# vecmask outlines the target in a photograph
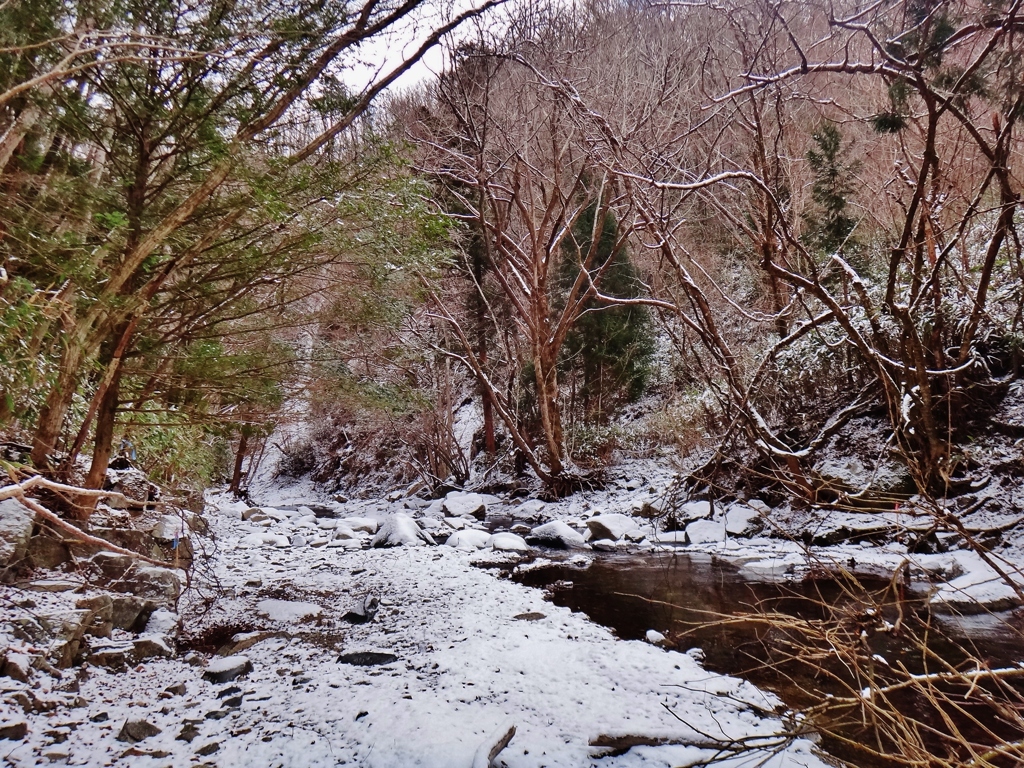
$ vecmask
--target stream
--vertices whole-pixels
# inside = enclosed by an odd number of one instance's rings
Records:
[[[682,651],[700,647],[707,669],[744,678],[778,695],[789,707],[800,711],[819,703],[829,696],[845,696],[851,690],[830,675],[844,677],[845,669],[824,659],[807,664],[787,658],[787,644],[795,635],[791,630],[740,617],[770,611],[778,617],[836,623],[858,631],[860,626],[871,653],[894,665],[902,664],[914,674],[930,671],[921,648],[910,643],[905,632],[875,632],[869,628],[883,622],[934,628],[925,635],[929,651],[954,664],[974,664],[972,657],[993,668],[1016,666],[1024,659],[1024,643],[1017,618],[1009,613],[974,616],[933,615],[927,609],[927,592],[922,588],[894,591],[888,581],[860,582],[858,588],[832,579],[773,582],[751,580],[737,567],[707,554],[661,553],[601,555],[584,569],[568,561],[525,570],[513,577],[522,584],[545,589],[553,603],[584,613],[625,639],[643,639],[651,628],[667,636],[669,646]],[[867,732],[858,724],[842,723],[826,714],[826,729],[840,734],[839,738],[823,735],[822,745],[829,753],[859,768],[886,766],[892,763],[848,746],[847,740],[863,740]],[[916,716],[941,728],[941,715],[922,711],[919,703],[909,700],[894,702],[912,710]],[[972,736],[969,718],[960,717],[956,726]],[[999,738],[1021,738],[1020,730],[1008,729]],[[859,690],[856,680],[846,680],[853,690]],[[821,674],[823,664],[831,674]]]

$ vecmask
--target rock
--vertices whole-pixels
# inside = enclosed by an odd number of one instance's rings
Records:
[[[607,539],[613,541],[619,540],[628,532],[638,528],[636,521],[631,517],[620,514],[604,514],[593,517],[586,521],[587,526],[592,535],[592,539]]]
[[[168,514],[162,517],[150,531],[153,538],[162,543],[172,543],[176,539],[180,540],[187,538],[190,532],[190,526],[188,521],[184,516]]]
[[[39,569],[52,570],[57,568],[70,560],[71,556],[70,550],[56,534],[45,532],[31,537],[27,550],[27,555],[33,567]]]
[[[254,666],[246,656],[238,655],[233,655],[212,659],[208,664],[203,674],[204,679],[217,684],[229,682],[252,671]]]
[[[507,532],[493,534],[486,543],[494,550],[501,551],[528,551],[530,547],[523,538],[515,534]]]
[[[398,657],[392,654],[377,652],[357,652],[339,655],[337,662],[357,666],[375,666],[389,664],[398,660]]]
[[[667,642],[667,638],[661,633],[653,629],[651,629],[646,632],[645,638],[649,643],[657,645],[663,645]]]
[[[125,721],[116,739],[123,742],[136,743],[153,736],[160,734],[163,730],[143,719],[130,719]]]
[[[144,628],[150,614],[158,605],[155,601],[132,595],[114,595],[112,599],[111,621],[114,627],[127,630],[136,631]]]
[[[128,590],[139,597],[150,598],[166,604],[173,604],[179,596],[181,591],[181,582],[176,572],[170,569],[154,566],[138,566],[129,573],[125,580]]]
[[[35,518],[35,514],[16,499],[7,499],[0,502],[0,568],[11,567],[26,557],[29,545]]]
[[[82,649],[82,643],[85,632],[93,622],[94,612],[89,609],[76,609],[67,611],[39,615],[39,618],[45,628],[58,639],[50,647],[48,652],[51,660],[58,668],[64,669],[73,665]]]
[[[632,543],[641,543],[648,537],[641,529],[635,529],[624,534],[624,539]]]
[[[135,563],[135,558],[125,554],[106,551],[101,551],[92,556],[90,563],[99,570],[103,583],[119,582],[123,580]]]
[[[482,520],[486,514],[486,504],[482,496],[476,493],[468,493],[457,491],[452,491],[447,494],[442,506],[445,516],[455,517],[472,516]]]
[[[746,537],[755,535],[761,531],[764,525],[762,513],[750,505],[737,502],[729,506],[725,514],[725,527],[729,535],[740,537]]]
[[[169,686],[164,689],[165,692],[174,696],[184,696],[187,692],[187,686],[183,681]]]
[[[32,672],[34,662],[37,657],[27,654],[9,650],[4,657],[0,669],[3,675],[23,683],[28,683]]]
[[[170,641],[165,636],[153,634],[153,635],[148,634],[139,637],[132,642],[133,650],[132,654],[135,662],[139,662],[149,658],[169,658],[174,656],[174,650]]]
[[[351,527],[343,521],[336,521],[336,525],[331,532],[331,539],[348,540],[355,540],[360,538],[359,534]]]
[[[661,532],[657,533],[655,539],[658,543],[682,545],[689,543],[687,535],[685,531],[670,531],[668,532]]]
[[[697,520],[688,524],[686,528],[686,534],[690,544],[716,543],[724,541],[726,537],[726,530],[724,521],[720,520]]]
[[[254,516],[263,519],[269,519],[262,509],[258,507],[251,507],[241,512],[241,519],[245,521],[253,521]]]
[[[354,624],[361,624],[371,622],[376,615],[379,605],[379,599],[373,595],[367,595],[343,616],[343,620],[347,621]]]
[[[145,632],[148,634],[162,635],[170,637],[176,637],[179,631],[180,625],[180,619],[177,614],[163,608],[159,608],[151,614],[145,626]]]
[[[186,722],[183,726],[181,730],[175,738],[180,741],[190,742],[200,735],[200,731],[193,722]]]
[[[10,740],[19,741],[25,738],[28,733],[28,726],[26,721],[13,721],[0,724],[0,740]]]
[[[132,643],[113,643],[94,646],[88,656],[88,661],[91,665],[104,667],[114,671],[123,671],[134,657],[134,649]]]
[[[713,513],[713,507],[712,503],[706,500],[694,500],[680,505],[676,511],[676,515],[679,521],[687,523],[697,520],[710,518]]]
[[[526,538],[526,542],[533,545],[562,549],[578,549],[589,548],[582,535],[574,529],[562,521],[553,521],[534,528]]]
[[[443,523],[452,529],[457,531],[466,528],[466,520],[459,518],[447,517],[443,519]]]
[[[488,532],[476,529],[466,528],[452,534],[446,541],[446,546],[454,547],[458,549],[472,551],[481,549],[488,545],[491,536]]]
[[[202,756],[208,756],[218,751],[220,747],[220,742],[211,742],[196,750],[196,754]]]
[[[121,494],[134,504],[126,503],[119,498],[110,497],[105,501],[112,509],[124,509],[130,506],[141,506],[151,499],[159,498],[159,489],[151,483],[145,473],[133,467],[129,467],[125,469],[108,469],[106,481],[104,489]]]
[[[372,546],[376,548],[384,547],[433,545],[436,543],[431,536],[420,528],[416,521],[407,515],[399,513],[386,519],[372,540]]]

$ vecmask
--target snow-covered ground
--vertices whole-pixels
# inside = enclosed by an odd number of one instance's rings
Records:
[[[775,716],[781,702],[744,681],[707,672],[690,656],[643,642],[620,640],[582,616],[544,601],[542,594],[473,565],[473,560],[502,560],[515,554],[465,551],[449,546],[364,549],[345,546],[244,546],[242,540],[273,527],[312,531],[295,523],[301,512],[267,525],[240,519],[246,505],[218,498],[207,511],[219,544],[213,565],[220,593],[210,609],[198,618],[190,607],[192,632],[219,627],[243,643],[237,653],[250,661],[253,671],[233,681],[213,683],[202,676],[226,663],[205,653],[147,661],[123,673],[92,666],[64,671],[64,677],[36,674],[35,696],[59,705],[48,712],[26,715],[5,704],[4,720],[27,720],[30,733],[21,741],[0,741],[5,761],[16,766],[41,764],[112,765],[124,756],[132,765],[303,766],[472,766],[477,750],[511,722],[517,733],[493,764],[508,766],[681,766],[702,764],[717,754],[713,742],[763,744],[766,748],[724,760],[723,765],[823,766],[806,739],[780,741],[772,736],[794,725]],[[342,619],[369,595],[380,599],[374,620],[358,625]],[[116,740],[127,720],[145,720],[155,732],[134,744]],[[637,745],[620,755],[600,757],[607,749],[590,744]],[[344,661],[383,661],[371,667]],[[6,693],[19,684],[4,678]],[[59,601],[60,594],[46,593],[45,600]]]
[[[729,560],[753,579],[796,579],[814,569],[844,568],[858,574],[889,575],[903,568],[913,582],[931,585],[932,601],[953,608],[1016,605],[1014,590],[976,553],[957,549],[935,554],[912,554],[900,540],[810,546],[772,529],[781,525],[815,538],[867,536],[880,527],[916,535],[927,521],[896,513],[862,514],[820,511],[805,523],[753,501],[723,506],[694,501],[680,508],[680,531],[665,533],[646,507],[660,504],[672,477],[668,470],[643,465],[601,490],[552,503],[461,494],[433,502],[410,498],[331,500],[308,483],[260,485],[260,512],[225,495],[211,494],[206,514],[215,544],[211,560],[179,606],[187,627],[177,658],[150,659],[122,673],[89,664],[59,673],[36,672],[28,684],[0,676],[0,719],[29,726],[25,738],[0,742],[0,753],[9,764],[111,765],[130,756],[133,765],[456,767],[473,765],[479,751],[513,724],[515,735],[493,764],[510,768],[574,766],[690,766],[719,757],[728,766],[824,766],[808,739],[777,736],[798,727],[777,698],[741,680],[707,672],[694,655],[661,648],[658,632],[648,633],[649,642],[621,640],[584,616],[545,601],[542,593],[502,577],[500,566],[510,567],[524,556],[522,539],[543,524],[563,537],[581,568],[604,551],[644,551],[680,547]],[[0,587],[5,615],[66,610],[93,589],[62,575],[43,592]],[[390,520],[376,537],[402,539],[415,546],[368,548],[379,524]],[[1013,538],[1007,551],[990,553],[1012,573],[1018,549]],[[513,530],[491,539],[478,518],[485,503],[489,524]],[[119,740],[126,722],[144,721],[138,741]],[[450,546],[429,546],[431,530],[439,538],[460,528]],[[15,649],[19,642],[9,626],[0,631],[0,642]],[[36,701],[35,713],[16,705],[29,691]],[[724,743],[752,748],[741,755],[721,751]],[[250,670],[229,681],[231,667]]]

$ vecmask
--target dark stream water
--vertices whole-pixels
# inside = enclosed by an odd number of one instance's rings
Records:
[[[969,617],[933,616],[927,611],[926,594],[882,582],[849,584],[826,578],[783,583],[749,580],[737,567],[705,554],[650,553],[641,555],[606,555],[582,569],[567,563],[525,571],[514,578],[522,583],[546,589],[553,603],[583,612],[626,639],[643,639],[650,628],[662,632],[678,650],[700,647],[706,667],[715,671],[740,676],[776,693],[790,707],[801,710],[820,704],[828,695],[841,696],[860,690],[861,678],[848,674],[849,665],[814,657],[813,650],[794,653],[790,644],[800,634],[776,623],[741,617],[768,612],[842,629],[843,636],[864,644],[863,657],[870,664],[875,653],[894,666],[901,664],[914,674],[936,671],[935,659],[928,660],[925,653],[933,653],[952,664],[974,669],[979,661],[993,669],[1014,666],[1024,659],[1024,634],[1016,617],[1008,613]],[[869,756],[845,742],[878,738],[859,722],[846,723],[841,716],[827,713],[815,722],[824,723],[822,745],[833,755],[862,768],[893,765],[888,759]],[[977,742],[1019,739],[1024,735],[1017,726],[993,726],[997,737],[975,732],[972,716],[989,723],[987,712],[969,707],[984,707],[976,694],[973,702],[968,697],[968,716],[953,715],[965,738]],[[893,696],[894,706],[941,730],[943,715],[909,694]],[[934,748],[951,749],[939,736]],[[885,631],[899,621],[900,631]]]

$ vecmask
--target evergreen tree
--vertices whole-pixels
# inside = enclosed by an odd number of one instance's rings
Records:
[[[650,376],[655,347],[654,331],[647,307],[609,304],[596,298],[590,298],[566,339],[561,356],[561,365],[567,380],[573,383],[575,400],[588,420],[599,422],[607,420],[621,404],[634,401],[642,395]],[[642,296],[642,282],[625,246],[617,247],[618,225],[613,215],[607,214],[600,226],[596,251],[590,270],[593,275],[603,268],[599,284],[601,294],[620,299],[632,299]],[[595,202],[585,210],[574,225],[572,238],[567,240],[559,273],[558,289],[563,292],[576,279],[583,261],[591,250],[597,206]]]

